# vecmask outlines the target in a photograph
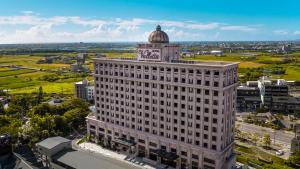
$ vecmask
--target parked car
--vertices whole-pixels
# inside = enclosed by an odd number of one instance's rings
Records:
[[[283,150],[280,150],[276,151],[276,153],[277,156],[281,156],[285,153],[284,152]]]

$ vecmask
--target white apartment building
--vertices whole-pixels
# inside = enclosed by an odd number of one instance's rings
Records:
[[[75,97],[80,98],[87,101],[93,101],[94,99],[94,87],[93,82],[90,82],[85,79],[84,80],[74,83]]]
[[[103,142],[105,146],[109,146],[121,151],[135,154],[150,163],[161,166],[166,165],[176,168],[203,169],[228,169],[235,168],[235,155],[233,151],[236,96],[236,91],[238,79],[237,72],[238,63],[220,62],[200,62],[179,60],[179,45],[169,44],[168,36],[159,26],[149,36],[149,43],[137,45],[137,59],[121,59],[98,58],[94,60],[95,99],[96,113],[87,117],[87,132],[95,137],[97,141]]]

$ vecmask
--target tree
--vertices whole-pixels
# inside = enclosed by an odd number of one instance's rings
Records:
[[[6,110],[6,114],[11,116],[20,117],[21,117],[21,113],[20,115],[21,111],[21,108],[22,110],[21,106],[11,103],[10,103],[7,109]]]
[[[21,95],[23,96],[18,96],[14,97],[10,103],[9,102],[9,106],[8,110],[10,107],[14,107],[15,108],[15,112],[9,112],[12,113],[17,113],[21,115],[22,118],[29,110],[32,105],[33,101],[32,97],[28,95]]]
[[[85,124],[85,118],[88,114],[88,111],[83,110],[85,109],[76,108],[71,110],[70,110],[65,113],[64,113],[63,117],[64,116],[68,124],[70,124],[70,127],[73,127],[77,129],[79,127]]]
[[[257,133],[253,133],[252,136],[252,140],[255,144],[256,146],[258,139],[259,141],[259,134]]]
[[[45,103],[43,103],[38,105],[34,107],[33,107],[32,111],[34,114],[45,115],[47,113],[52,114],[54,113],[54,109],[53,106],[49,105],[51,104]]]
[[[270,134],[266,133],[263,138],[262,140],[262,144],[263,143],[265,147],[270,147],[271,143],[271,141]]]
[[[4,106],[0,101],[0,115],[5,113]]]
[[[43,89],[41,85],[39,88],[39,90],[37,98],[37,104],[40,104],[42,102],[43,98]]]
[[[58,115],[54,115],[53,119],[54,119],[55,126],[54,129],[55,129],[57,133],[65,134],[68,130],[68,125],[65,117],[63,116]]]
[[[68,100],[62,104],[60,105],[63,107],[67,110],[75,109],[77,108],[81,109],[85,111],[88,111],[89,110],[88,105],[86,102],[78,98],[73,98],[69,100]]]
[[[300,167],[300,150],[295,151],[290,157],[289,156],[288,163],[289,163],[295,166],[296,166]]]
[[[21,129],[22,125],[22,120],[20,119],[5,115],[1,116],[0,117],[0,135],[9,133],[12,136],[13,140],[17,140],[19,136],[19,133],[23,130]]]
[[[241,124],[236,124],[235,131],[237,137],[240,137],[241,130],[240,129]]]

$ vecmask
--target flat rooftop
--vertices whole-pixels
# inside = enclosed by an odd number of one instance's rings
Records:
[[[256,87],[242,86],[238,86],[237,89],[242,90],[258,90],[258,88]]]
[[[52,157],[54,161],[56,164],[61,163],[70,167],[78,169],[93,169],[97,168],[102,169],[138,169],[138,167],[113,159],[107,158],[103,156],[93,156],[86,152],[73,150],[67,150],[60,152],[53,157]]]
[[[44,147],[48,149],[51,149],[62,143],[68,142],[72,141],[71,140],[58,136],[56,137],[51,137],[44,140],[36,144],[39,146]]]
[[[127,61],[139,63],[145,63],[150,64],[148,63],[158,64],[160,63],[165,64],[169,64],[186,65],[203,66],[220,67],[224,67],[228,66],[237,65],[239,64],[239,62],[235,62],[217,61],[198,61],[180,60],[174,60],[170,62],[157,61],[153,60],[137,60],[137,58],[94,58],[95,61],[99,60],[104,61],[117,61],[122,62]]]

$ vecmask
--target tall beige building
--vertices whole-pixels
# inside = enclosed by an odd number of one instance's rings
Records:
[[[169,43],[168,35],[158,26],[149,36],[149,43],[137,45],[137,57],[133,59],[119,59],[99,58],[94,60],[95,95],[96,113],[87,117],[87,129],[89,134],[95,136],[96,140],[105,145],[126,153],[130,153],[143,158],[147,162],[159,166],[167,165],[174,168],[211,169],[230,169],[235,167],[235,155],[233,151],[234,137],[234,123],[236,100],[236,91],[238,79],[237,72],[238,63],[218,62],[199,62],[179,60],[179,46]]]

